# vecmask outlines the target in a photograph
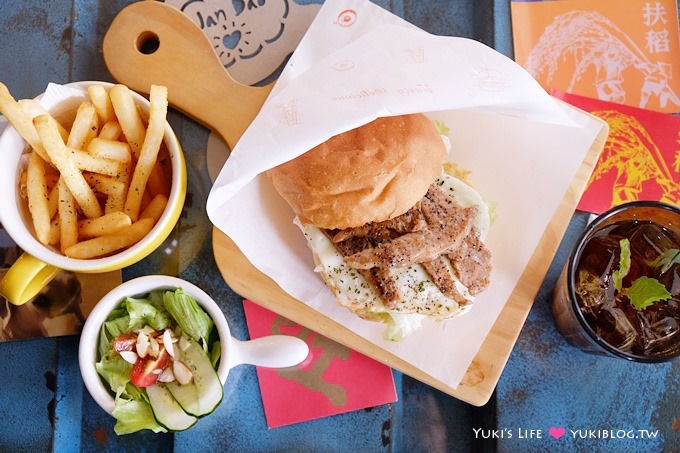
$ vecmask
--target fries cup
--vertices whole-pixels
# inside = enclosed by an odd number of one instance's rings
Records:
[[[151,230],[135,244],[114,254],[105,257],[88,259],[69,258],[54,247],[43,245],[36,237],[30,214],[19,192],[19,183],[23,162],[22,157],[28,146],[13,127],[8,127],[0,137],[0,152],[3,162],[0,166],[0,197],[3,201],[0,211],[0,223],[24,253],[12,266],[0,282],[0,294],[17,306],[30,300],[61,270],[85,273],[101,273],[120,269],[138,262],[156,249],[168,236],[175,225],[183,208],[186,191],[186,168],[181,146],[170,125],[166,121],[164,139],[172,165],[172,180],[167,205]],[[75,116],[75,110],[84,98],[67,98],[50,108],[50,114],[67,124]],[[84,91],[91,85],[113,86],[109,82],[74,82],[66,86]],[[133,98],[142,111],[149,112],[149,101],[133,91]]]

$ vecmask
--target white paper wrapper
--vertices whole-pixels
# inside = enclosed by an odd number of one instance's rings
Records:
[[[86,90],[80,87],[51,83],[49,83],[44,93],[38,98],[41,105],[55,116],[63,116],[65,112],[69,112],[70,118],[64,118],[64,121],[71,122],[75,116],[76,107],[81,103],[89,100]],[[57,105],[58,109],[54,110]]]
[[[261,111],[236,146],[219,175],[208,198],[207,209],[210,220],[236,243],[247,258],[289,294],[451,387],[457,386],[519,279],[540,238],[600,128],[600,123],[584,114],[557,103],[520,66],[486,46],[468,39],[433,36],[367,1],[329,0],[324,4]],[[493,254],[492,283],[466,315],[443,323],[426,321],[420,330],[398,343],[383,340],[384,325],[362,320],[336,304],[333,296],[313,270],[314,265],[303,236],[292,222],[294,215],[284,200],[280,198],[262,172],[297,156],[334,135],[367,123],[380,116],[424,112],[451,127],[452,160],[471,171],[474,185],[496,208],[496,217],[486,241]]]

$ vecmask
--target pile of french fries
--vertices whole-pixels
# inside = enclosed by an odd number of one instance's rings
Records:
[[[22,170],[18,189],[27,204],[37,239],[43,244],[52,246],[70,258],[85,259],[107,256],[132,246],[146,236],[164,212],[170,191],[172,170],[164,140],[167,111],[167,87],[156,85],[151,86],[148,117],[137,106],[128,87],[119,83],[108,89],[102,85],[88,86],[86,99],[78,106],[71,128],[65,127],[33,99],[15,100],[5,85],[0,82],[0,111],[28,144],[26,155],[27,164]]]

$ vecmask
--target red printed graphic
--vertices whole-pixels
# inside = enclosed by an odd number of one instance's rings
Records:
[[[304,363],[292,368],[276,369],[257,367],[257,372],[267,424],[272,428],[389,403],[396,401],[396,394],[391,368],[307,329],[246,299],[244,306],[250,337],[255,338],[275,334],[294,335],[306,341],[310,349],[310,355]]]
[[[609,134],[601,155],[593,171],[588,186],[579,203],[578,209],[594,213],[600,213],[612,207],[626,202],[638,200],[656,200],[680,206],[680,117],[676,116],[561,92],[554,90],[553,95],[606,121],[609,126]]]

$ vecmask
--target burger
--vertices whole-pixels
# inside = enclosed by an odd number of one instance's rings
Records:
[[[387,323],[386,338],[397,341],[419,327],[423,318],[445,320],[466,312],[472,305],[476,295],[488,288],[491,269],[491,254],[484,242],[490,223],[489,210],[482,197],[465,179],[465,174],[457,166],[446,162],[447,146],[436,125],[423,114],[382,117],[362,126],[334,136],[300,156],[268,171],[268,175],[276,189],[292,208],[298,225],[306,238],[319,274],[341,305],[362,318]]]

